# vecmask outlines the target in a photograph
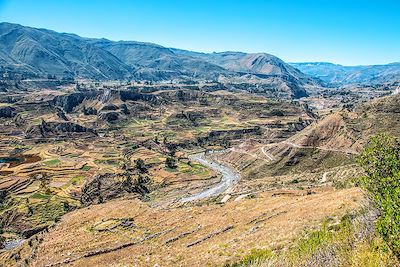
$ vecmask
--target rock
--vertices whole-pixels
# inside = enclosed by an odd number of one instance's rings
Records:
[[[237,202],[235,201],[239,201],[248,196],[248,194],[241,194],[243,195],[239,195],[237,198],[236,197],[234,201]]]
[[[73,93],[65,95],[57,96],[52,100],[50,104],[57,107],[61,107],[66,113],[68,113],[72,112],[75,107],[79,105],[86,99],[92,98],[96,98],[99,93],[99,92],[88,91],[86,92],[81,92]]]
[[[21,233],[21,236],[26,239],[29,238],[34,235],[47,229],[48,227],[48,225],[42,225],[44,226],[40,226],[33,228],[25,230]]]
[[[16,114],[15,108],[8,106],[4,106],[6,107],[0,107],[0,118],[11,118],[15,116]]]
[[[119,107],[113,104],[106,104],[108,105],[104,105],[100,110],[101,111],[114,111],[119,109]]]
[[[119,117],[120,113],[119,112],[111,111],[109,112],[103,112],[98,115],[98,118],[101,120],[108,122],[113,122],[118,120],[120,116]]]
[[[64,111],[60,110],[57,112],[57,116],[61,119],[65,121],[69,121],[69,120]]]
[[[90,107],[86,108],[84,105],[83,110],[83,114],[86,115],[97,115],[97,111],[94,107]]]
[[[226,195],[222,198],[221,203],[226,203],[231,197],[231,195]]]

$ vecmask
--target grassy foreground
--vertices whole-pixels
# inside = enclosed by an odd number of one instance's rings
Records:
[[[387,266],[399,266],[398,261],[388,246],[376,232],[374,223],[376,219],[377,215],[376,211],[370,208],[363,209],[343,216],[340,222],[336,223],[328,219],[323,222],[320,229],[308,232],[296,241],[293,246],[285,250],[254,249],[251,253],[246,256],[239,262],[228,264],[224,267],[244,267],[279,266],[360,266],[364,267]]]

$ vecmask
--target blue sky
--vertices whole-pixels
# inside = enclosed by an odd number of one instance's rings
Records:
[[[347,65],[372,64],[382,64],[400,61],[400,0],[291,0],[213,0],[139,0],[16,0],[0,0],[0,21],[12,22],[28,26],[47,28],[62,32],[71,32],[87,37],[102,37],[114,40],[132,40],[152,42],[166,46],[205,52],[222,51],[269,52],[289,62],[325,61]]]

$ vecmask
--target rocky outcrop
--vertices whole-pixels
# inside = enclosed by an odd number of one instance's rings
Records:
[[[99,93],[101,92],[90,91],[86,91],[88,92],[78,92],[65,95],[57,96],[52,100],[50,104],[54,106],[62,108],[65,112],[69,113],[73,111],[73,109],[79,105],[86,99],[92,98],[92,99],[96,98]]]
[[[192,125],[194,126],[198,126],[198,125],[201,120],[206,118],[206,116],[203,112],[191,111],[181,111],[180,113],[176,113],[173,118],[178,120],[171,120],[170,119],[169,124],[174,124],[178,123],[178,124],[182,125],[182,120],[188,122]]]
[[[48,225],[42,225],[37,227],[36,227],[24,230],[23,232],[22,230],[21,236],[26,239],[29,238],[34,235],[48,229]]]
[[[41,124],[32,126],[27,130],[26,135],[27,138],[47,138],[68,137],[72,137],[97,136],[97,133],[92,129],[70,122],[47,122],[43,120]]]
[[[233,139],[237,139],[241,138],[246,135],[257,135],[261,134],[261,130],[259,126],[255,127],[242,129],[228,130],[219,130],[211,131],[206,138],[209,141],[220,140],[224,138]]]
[[[93,180],[86,184],[82,190],[81,203],[86,206],[93,204],[97,204],[129,194],[137,194],[142,196],[150,192],[147,187],[148,179],[138,176],[137,178],[133,178],[131,173],[117,174],[110,174],[100,174],[95,176]]]
[[[3,107],[0,107],[0,118],[11,118],[15,116],[16,114],[16,112],[15,108],[7,106]]]
[[[63,110],[59,110],[57,113],[58,118],[60,118],[60,119],[65,121],[69,121],[69,118],[68,118]]]
[[[127,105],[125,104],[121,104],[119,107],[122,113],[126,115],[130,114],[130,110],[129,110]]]
[[[89,115],[97,115],[97,110],[93,107],[88,107],[88,108],[84,106],[83,109],[83,111],[82,111],[84,115],[88,116]]]
[[[16,126],[21,127],[26,127],[27,122],[26,121],[21,115],[22,114],[17,114],[14,118],[13,120]]]
[[[106,104],[108,105],[104,105],[100,110],[101,111],[114,111],[119,109],[119,107],[113,104]]]
[[[103,112],[99,114],[98,113],[98,118],[103,121],[110,123],[116,121],[120,118],[120,114],[119,112],[111,111],[109,112]]]
[[[119,91],[120,99],[123,101],[131,100],[132,101],[142,101],[154,103],[157,103],[157,99],[158,100],[156,96],[151,94],[146,94],[138,93],[134,91],[128,90],[121,90]]]

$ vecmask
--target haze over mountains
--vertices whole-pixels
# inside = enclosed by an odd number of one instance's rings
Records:
[[[400,62],[383,65],[352,66],[342,66],[342,65],[325,62],[310,62],[308,63],[290,63],[292,66],[309,75],[320,79],[325,82],[338,85],[349,84],[381,84],[389,82],[400,81]]]
[[[275,89],[288,92],[295,98],[306,96],[308,91],[316,87],[321,87],[322,82],[334,84],[365,83],[381,83],[397,80],[400,73],[400,63],[378,66],[368,66],[346,67],[329,63],[298,63],[288,64],[275,56],[265,53],[222,52],[216,53],[202,53],[164,47],[156,44],[131,41],[112,41],[105,39],[84,38],[74,34],[60,33],[45,29],[38,29],[10,23],[0,23],[0,65],[7,71],[16,73],[25,78],[42,78],[51,75],[61,78],[84,78],[100,80],[119,80],[123,79],[156,81],[187,80],[206,80],[240,84],[258,84],[257,88],[249,89],[263,92]]]

